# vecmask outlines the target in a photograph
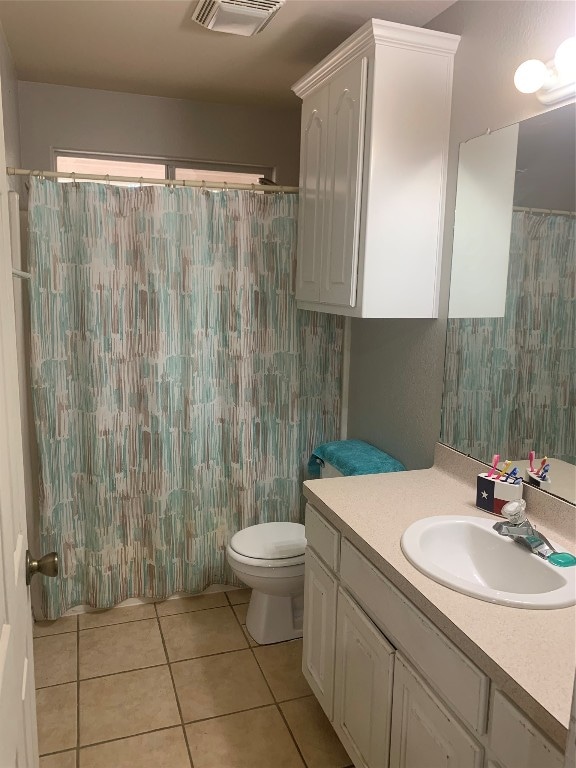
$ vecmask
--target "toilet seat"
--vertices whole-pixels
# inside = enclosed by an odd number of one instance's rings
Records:
[[[297,523],[275,522],[254,525],[237,532],[231,539],[228,549],[229,554],[238,562],[253,566],[280,568],[302,564],[304,560],[304,554],[306,543],[304,526]]]

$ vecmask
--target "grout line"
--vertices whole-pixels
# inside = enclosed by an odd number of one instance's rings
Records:
[[[41,758],[70,753],[76,753],[77,751],[77,747],[71,747],[73,748],[68,748],[63,750],[59,750],[55,752],[49,752],[40,754],[39,757]]]
[[[73,684],[77,683],[78,679],[77,674],[78,676],[78,670],[77,668],[76,675],[73,679],[65,681],[58,683],[54,683],[49,685],[37,686],[35,689],[36,691],[45,690],[49,688],[58,687],[60,686]]]
[[[85,682],[92,680],[101,679],[105,677],[111,677],[138,671],[148,669],[156,668],[162,666],[167,666],[189,661],[194,661],[198,659],[209,658],[252,649],[248,645],[215,653],[204,654],[200,656],[196,656],[177,659],[135,668],[127,669],[109,673],[79,679],[79,682]],[[74,684],[77,680],[69,680],[69,681],[53,684],[36,688],[37,691],[60,686]],[[255,646],[259,648],[264,646]]]
[[[40,635],[33,635],[33,640],[37,641],[53,637],[60,637],[66,634],[74,634],[79,630],[75,629],[76,630],[69,630],[62,632],[51,633]]]
[[[221,714],[198,718],[190,721],[186,721],[185,725],[195,725],[199,723],[206,722],[238,714],[242,714],[246,712],[254,711],[262,709],[274,707],[275,701],[246,708],[223,713]]]
[[[126,621],[118,622],[113,622],[109,624],[103,624],[92,627],[80,627],[79,631],[84,631],[101,629],[113,626],[118,626],[135,623],[142,621],[165,618],[178,615],[182,615],[188,613],[198,613],[219,608],[228,607],[227,605],[223,605],[178,612],[165,614],[159,614],[155,608],[155,614],[156,615],[137,619],[130,619]],[[131,607],[139,607],[137,606],[129,606],[118,610],[130,610]],[[157,606],[156,602],[149,605]],[[177,602],[177,600],[172,601],[165,601],[168,602]],[[89,614],[78,614],[81,615],[91,615]],[[117,609],[108,609],[112,611]]]
[[[183,716],[179,699],[175,684],[174,677],[165,640],[165,639],[155,602],[154,606],[158,625],[161,637],[167,664],[172,684],[174,694],[180,718],[180,722],[185,743],[189,758],[191,768],[194,768],[194,765]]]
[[[254,651],[255,649],[249,643],[249,649],[252,653],[252,654],[269,690],[273,700],[273,706],[275,706],[288,731],[299,756],[301,758],[304,768],[308,768],[308,765],[289,725],[281,709],[280,704],[277,700],[267,679],[264,671],[260,664],[258,659]],[[233,611],[235,617],[242,631],[242,625],[235,611]],[[263,646],[255,646],[258,647],[265,647]],[[280,643],[273,645],[279,645]]]
[[[140,736],[146,735],[150,733],[155,733],[174,729],[176,730],[181,728],[181,724],[175,723],[171,725],[144,731],[139,731],[136,733],[132,733],[122,736],[81,745],[79,749],[80,752],[88,748],[94,747],[106,744],[123,741]],[[61,754],[61,752],[56,753],[45,753],[40,756],[42,757],[50,756],[54,754]],[[75,750],[67,750],[71,752]]]

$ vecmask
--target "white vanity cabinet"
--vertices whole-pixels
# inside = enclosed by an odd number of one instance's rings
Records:
[[[453,58],[459,41],[458,36],[372,19],[292,87],[302,100],[299,234],[296,297],[301,308],[359,317],[437,317],[450,114]]]
[[[424,616],[365,556],[311,505],[306,506],[306,561],[303,672],[351,758],[357,768],[562,768],[563,756],[515,705],[510,702],[482,671]]]

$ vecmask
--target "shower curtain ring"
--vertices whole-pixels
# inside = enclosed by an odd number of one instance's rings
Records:
[[[139,183],[141,189],[143,185],[143,177],[141,176],[139,180]]]
[[[110,178],[109,174],[106,174],[106,183],[109,187],[110,183]]]

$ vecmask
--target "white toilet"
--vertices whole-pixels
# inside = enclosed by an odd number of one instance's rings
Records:
[[[246,626],[251,636],[260,644],[269,644],[302,637],[304,585],[304,555],[306,543],[304,526],[296,523],[282,522],[270,522],[247,527],[234,535],[227,549],[228,562],[236,576],[253,589],[247,613]]]

